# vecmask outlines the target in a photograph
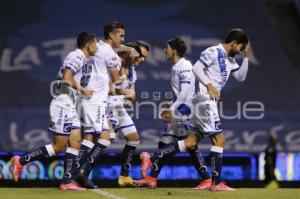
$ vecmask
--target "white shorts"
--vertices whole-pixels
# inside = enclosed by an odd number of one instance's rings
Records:
[[[99,134],[102,132],[104,123],[106,119],[105,112],[106,107],[105,104],[101,103],[91,103],[88,101],[82,100],[78,108],[79,112],[80,110],[81,123],[84,129],[84,133],[87,134],[93,134],[95,133]]]
[[[103,122],[102,132],[105,131],[109,131],[109,126],[108,122],[109,118],[108,118],[107,114],[105,114],[105,118]]]
[[[109,100],[108,105],[108,111],[107,109],[109,119],[115,132],[119,132],[123,134],[125,136],[131,133],[136,132],[137,132],[137,130],[131,118],[124,107],[123,104],[115,103],[111,100]]]
[[[208,98],[209,97],[199,97],[199,95],[196,95],[193,100],[193,113],[192,117],[188,123],[187,122],[188,132],[197,132],[204,136],[205,135],[217,134],[222,132],[222,126],[219,115],[218,111],[217,102]]]
[[[71,132],[71,130],[76,129],[80,129],[80,123],[78,115],[75,106],[67,103],[58,102],[57,100],[53,99],[50,104],[50,124],[48,130],[54,134],[57,135],[65,136],[69,136]]]
[[[188,119],[178,118],[172,118],[171,121],[171,123],[167,125],[167,127],[164,133],[165,134],[172,135],[178,137],[186,136],[187,135],[187,131],[186,124],[189,120]]]

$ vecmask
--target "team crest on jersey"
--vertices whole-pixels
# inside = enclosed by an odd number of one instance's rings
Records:
[[[70,132],[71,130],[72,123],[64,123],[63,130],[65,132]]]
[[[215,121],[215,130],[221,130],[222,128],[222,126],[221,121]]]

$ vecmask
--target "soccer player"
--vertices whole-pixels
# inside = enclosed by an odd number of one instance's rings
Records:
[[[221,182],[222,159],[223,150],[225,143],[225,138],[222,132],[221,122],[218,114],[217,101],[219,100],[221,91],[225,85],[231,73],[238,81],[245,81],[248,69],[248,54],[249,50],[248,37],[242,29],[232,29],[225,39],[225,42],[216,46],[211,47],[202,52],[199,59],[192,68],[196,78],[201,82],[199,83],[200,91],[193,100],[193,108],[194,112],[192,118],[188,124],[189,128],[189,132],[187,138],[167,145],[161,148],[157,151],[153,153],[152,162],[153,162],[152,169],[156,167],[161,168],[163,159],[170,157],[179,152],[183,152],[196,149],[199,142],[203,136],[209,136],[213,145],[210,150],[209,156],[211,164],[212,176],[212,182],[209,191],[236,191],[233,189]],[[137,182],[138,185],[155,187],[156,181],[152,178],[147,177]],[[244,58],[240,67],[233,58],[238,54],[243,54]]]
[[[58,72],[58,80],[52,86],[53,98],[50,105],[50,115],[51,123],[48,130],[54,134],[52,143],[41,147],[21,157],[16,155],[12,159],[12,166],[11,164],[13,180],[17,182],[22,171],[23,166],[30,162],[52,157],[61,152],[65,151],[65,147],[69,144],[66,150],[64,160],[64,167],[65,171],[63,180],[60,186],[60,190],[85,190],[72,181],[74,168],[76,168],[76,159],[79,152],[81,136],[80,129],[80,124],[76,108],[75,98],[78,97],[77,92],[81,93],[84,96],[91,97],[94,91],[90,89],[83,88],[79,83],[81,75],[81,69],[86,63],[87,58],[95,54],[97,48],[96,41],[96,37],[93,33],[83,32],[77,36],[77,49],[69,53],[65,58],[63,63]]]
[[[92,189],[97,187],[94,183],[87,178],[95,163],[100,157],[104,151],[110,144],[110,136],[108,130],[108,126],[105,112],[110,82],[117,85],[121,83],[125,80],[125,77],[119,75],[121,65],[121,61],[115,50],[115,49],[119,47],[124,40],[125,34],[125,29],[124,25],[116,21],[110,21],[104,27],[104,35],[105,41],[98,41],[98,49],[95,55],[88,60],[87,64],[83,69],[83,74],[81,80],[81,85],[84,87],[95,90],[95,92],[93,96],[89,98],[81,98],[80,105],[81,115],[83,119],[84,135],[84,139],[81,144],[80,152],[78,160],[80,167],[80,174],[78,167],[76,180],[85,187]],[[99,136],[98,140],[94,144],[94,139]]]
[[[162,120],[168,124],[165,132],[159,141],[158,148],[161,148],[166,145],[179,140],[183,140],[187,135],[187,130],[185,126],[186,123],[191,114],[192,98],[194,94],[195,88],[195,77],[192,70],[193,68],[191,62],[184,58],[185,53],[187,48],[184,42],[181,38],[177,37],[168,41],[164,50],[165,56],[167,61],[173,64],[171,72],[171,82],[172,90],[174,94],[174,99],[169,111],[168,109],[162,112],[161,115]],[[207,171],[207,168],[204,163],[204,159],[199,152],[193,151],[188,151],[191,157],[198,172],[202,179],[202,182],[195,189],[208,189],[211,183],[210,177]],[[160,168],[156,167],[151,171],[151,176],[146,178],[152,178],[156,183],[156,178],[160,172]],[[142,162],[151,163],[151,161],[146,161],[150,159],[150,154],[146,152],[142,152],[140,156]],[[150,165],[142,165],[141,169],[142,171],[142,175],[144,178]],[[173,117],[170,115],[174,113]],[[163,160],[165,163],[166,159]]]
[[[115,132],[122,133],[127,142],[122,151],[121,156],[121,172],[118,181],[119,186],[122,187],[129,185],[131,186],[135,186],[133,180],[129,175],[132,160],[137,146],[140,142],[140,138],[134,123],[131,118],[126,111],[125,106],[132,106],[132,101],[135,100],[126,94],[131,92],[135,95],[135,83],[137,78],[136,75],[135,67],[141,64],[148,57],[149,53],[149,47],[143,41],[138,41],[127,44],[127,46],[131,47],[138,52],[137,60],[135,56],[129,56],[133,59],[128,59],[127,53],[120,52],[120,56],[123,60],[123,64],[122,68],[123,74],[125,74],[127,78],[123,83],[115,87],[115,95],[110,95],[108,99],[108,112],[110,121]]]

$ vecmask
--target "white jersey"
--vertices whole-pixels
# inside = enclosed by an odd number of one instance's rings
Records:
[[[119,85],[116,86],[116,88],[121,89],[125,89],[132,88],[132,87],[135,83],[137,79],[137,74],[135,68],[135,66],[132,66],[128,68],[128,72],[129,72],[128,76],[125,81],[124,81]]]
[[[217,46],[213,46],[208,48],[202,52],[198,61],[199,61],[205,66],[204,71],[207,76],[210,80],[213,85],[220,91],[221,91],[226,84],[227,81],[231,72],[239,68],[239,66],[236,62],[234,58],[228,56],[222,44],[218,44]],[[207,96],[207,87],[200,83],[199,85],[200,93],[202,94],[206,94]]]
[[[109,68],[116,68],[120,69],[121,65],[121,61],[117,54],[110,45],[102,41],[97,42],[98,49],[94,56],[92,56],[82,70],[82,77],[80,82],[82,86],[91,89],[95,91],[92,97],[88,100],[92,102],[101,103],[106,103],[109,90],[109,86],[110,78],[108,72]]]
[[[68,54],[65,58],[62,65],[59,70],[57,77],[58,80],[61,80],[63,76],[63,73],[65,69],[69,69],[72,71],[75,81],[79,83],[81,76],[81,70],[82,68],[85,64],[87,60],[87,59],[82,51],[83,50],[77,49]],[[73,95],[61,94],[54,96],[54,99],[63,103],[70,104],[74,104],[75,97],[77,97],[77,91],[74,89],[70,88]]]
[[[171,84],[174,95],[174,97],[173,102],[177,101],[178,102],[186,104],[190,104],[195,91],[195,77],[193,71],[192,72],[193,67],[190,61],[186,60],[185,58],[181,58],[176,64],[172,66],[171,77]],[[187,87],[185,91],[183,91],[182,86],[184,84],[189,84],[188,89]],[[181,92],[186,92],[182,95],[184,96],[180,95]],[[182,99],[177,99],[178,97]]]

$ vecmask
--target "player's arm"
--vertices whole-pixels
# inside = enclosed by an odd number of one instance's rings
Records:
[[[249,60],[248,58],[250,45],[248,44],[247,44],[244,51],[244,58],[240,67],[237,69],[233,71],[232,70],[232,75],[239,81],[245,81],[247,74],[248,70]]]
[[[183,115],[189,115],[191,112],[191,110],[188,104],[186,104],[187,100],[188,94],[190,91],[191,86],[190,86],[192,82],[191,82],[194,78],[193,70],[185,69],[183,70],[182,70],[179,76],[180,86],[180,90],[177,96],[177,97],[176,101],[172,104],[171,109],[171,111],[175,111],[176,110],[182,114]]]
[[[119,71],[116,67],[112,67],[110,68],[109,69],[109,73],[111,78],[111,82],[115,85],[118,85],[122,83],[126,78],[126,76],[125,75],[121,75],[120,76]]]
[[[162,121],[166,123],[171,123],[172,116],[171,109],[170,110],[171,105],[169,104],[163,104],[160,111],[160,114],[159,114]]]
[[[126,99],[133,101],[135,98],[135,91],[129,88],[130,89],[125,88],[127,89],[118,89],[116,86],[115,90],[117,95],[124,95]]]
[[[77,90],[84,95],[89,97],[92,96],[92,95],[94,91],[89,89],[84,88],[77,82],[75,80],[73,76],[73,73],[70,68],[65,68],[63,74],[62,80],[66,81],[71,87]]]
[[[208,88],[207,89],[207,90],[210,97],[211,98],[214,100],[219,100],[220,96],[220,92],[214,87],[205,73],[204,70],[205,65],[200,61],[199,60],[194,64],[193,69],[194,74],[198,81],[199,81]]]

